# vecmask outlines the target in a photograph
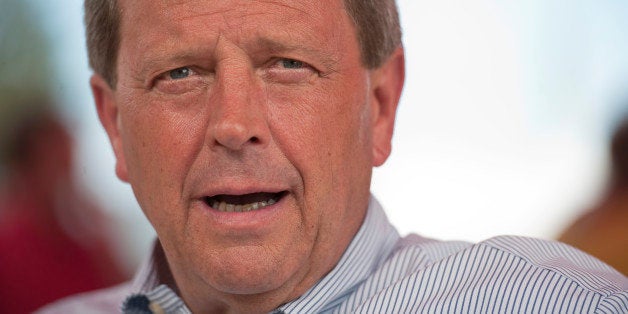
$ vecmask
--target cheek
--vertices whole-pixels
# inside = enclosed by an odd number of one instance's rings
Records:
[[[370,155],[369,117],[365,84],[350,86],[337,86],[323,86],[307,93],[280,93],[270,94],[270,119],[269,124],[281,149],[298,170],[306,183],[306,193],[310,192],[307,188],[314,186],[328,193],[343,186],[338,180],[344,180],[354,175],[354,166],[359,167],[363,172],[361,160],[356,163],[356,157],[363,158]],[[365,163],[370,169],[370,162]]]
[[[201,145],[204,138],[202,112],[202,107],[191,99],[184,98],[177,102],[162,100],[158,97],[137,93],[136,97],[129,97],[125,103],[120,114],[122,120],[123,142],[126,154],[131,155],[129,163],[133,162],[129,170],[137,175],[158,175],[164,172],[171,172],[185,165],[185,159]],[[180,173],[180,170],[173,173],[166,173],[170,175]],[[145,173],[136,172],[141,171]]]
[[[123,146],[129,177],[129,181],[140,204],[153,224],[158,223],[158,212],[152,209],[171,208],[182,205],[177,203],[182,199],[182,187],[192,162],[202,144],[204,136],[202,129],[203,122],[199,118],[199,114],[189,110],[173,111],[172,107],[158,102],[148,102],[140,98],[130,102],[120,111]]]

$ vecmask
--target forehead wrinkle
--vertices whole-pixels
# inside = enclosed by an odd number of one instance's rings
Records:
[[[221,17],[223,21],[227,22],[228,20],[226,17],[228,12],[232,10],[232,9],[225,8],[225,9],[220,10],[216,10],[209,12],[201,12],[194,14],[185,16],[180,18],[182,22],[183,21],[192,20],[201,17],[209,17],[213,16],[218,15]]]
[[[279,2],[280,1],[265,0],[267,1],[261,1],[267,3],[276,5],[282,7],[290,9],[295,10],[303,14],[310,15],[311,15],[311,11],[303,9],[298,8],[295,6],[291,6],[287,4]]]
[[[190,1],[180,0],[161,0],[165,5],[165,7],[161,9],[165,12],[169,11],[172,7],[171,3],[174,2],[174,6],[192,5],[192,7],[198,9],[202,8],[206,10],[194,10],[195,14],[183,16],[174,16],[184,21],[186,20],[215,15],[220,15],[222,19],[228,26],[237,20],[243,20],[244,23],[248,17],[270,14],[270,12],[264,12],[250,13],[249,11],[254,10],[248,0],[246,4],[241,4],[234,7],[230,7],[212,6],[208,8],[203,1],[193,1],[194,3],[190,3]],[[261,2],[296,11],[302,14],[308,15],[312,15],[310,10],[300,8],[276,1],[265,1],[259,0],[256,2]],[[196,3],[200,3],[200,5],[196,5]]]

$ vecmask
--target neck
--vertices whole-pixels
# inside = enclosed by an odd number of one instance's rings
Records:
[[[254,294],[240,294],[221,291],[209,285],[200,277],[190,278],[188,272],[183,271],[177,272],[177,267],[172,265],[161,245],[155,250],[159,256],[156,263],[159,282],[167,285],[183,299],[187,307],[194,313],[269,313],[280,306],[296,299],[305,293],[334,268],[351,241],[352,237],[346,239],[346,245],[336,252],[326,255],[318,254],[327,258],[319,260],[295,274],[291,279],[276,289]],[[330,253],[331,248],[324,247],[320,249]],[[184,285],[176,283],[187,283]],[[358,227],[353,234],[357,231]]]

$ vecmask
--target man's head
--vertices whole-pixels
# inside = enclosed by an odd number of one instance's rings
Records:
[[[117,15],[115,67],[108,81],[106,70],[98,70],[98,61],[92,60],[97,73],[91,83],[100,118],[109,136],[117,158],[116,171],[121,179],[130,183],[142,209],[157,231],[178,289],[193,311],[225,310],[264,311],[299,296],[334,267],[360,226],[368,204],[371,169],[385,161],[389,154],[396,107],[403,83],[404,71],[403,52],[398,41],[391,41],[387,51],[365,56],[360,40],[372,29],[356,29],[355,24],[370,17],[357,17],[339,0],[313,1],[150,1],[120,1]]]

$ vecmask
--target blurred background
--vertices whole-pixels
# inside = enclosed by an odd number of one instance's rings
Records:
[[[583,213],[596,206],[606,195],[611,180],[610,145],[612,134],[628,111],[628,2],[621,0],[532,0],[509,2],[494,0],[461,1],[451,0],[399,0],[406,49],[407,79],[399,110],[392,155],[385,165],[375,170],[372,189],[401,233],[415,232],[427,237],[476,241],[500,234],[517,234],[551,239],[556,238]],[[44,115],[64,126],[72,142],[71,199],[83,199],[93,214],[80,218],[100,227],[100,238],[125,276],[129,276],[147,251],[154,234],[134,199],[131,189],[115,177],[113,153],[97,118],[88,84],[90,74],[84,42],[81,0],[1,0],[0,8],[0,143],[10,143],[28,117]],[[0,167],[0,184],[5,192],[10,189],[15,172],[6,161]],[[0,206],[0,223],[9,221],[3,213],[11,210]],[[73,234],[61,223],[62,232]]]

